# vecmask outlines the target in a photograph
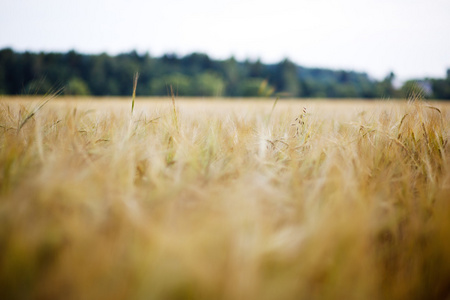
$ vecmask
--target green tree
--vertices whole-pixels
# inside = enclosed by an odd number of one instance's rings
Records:
[[[356,88],[353,84],[347,83],[343,84],[336,85],[336,97],[341,98],[354,98],[358,97],[358,93]]]
[[[297,66],[286,58],[282,62],[277,65],[277,69],[275,73],[275,80],[276,86],[278,91],[283,93],[292,97],[298,97],[301,93],[301,87],[298,74],[297,73]]]
[[[398,96],[395,89],[393,85],[393,82],[395,78],[395,74],[391,71],[385,78],[385,79],[377,84],[376,91],[377,97],[382,98],[392,98]]]
[[[252,63],[248,62],[249,74],[248,72],[249,77],[259,78],[263,78],[268,76],[268,74],[266,70],[266,66],[258,59],[256,62]]]
[[[450,99],[450,79],[435,79],[431,81],[432,85],[433,95],[432,93],[433,98],[438,99]]]
[[[25,88],[25,94],[32,95],[43,95],[48,94],[53,92],[52,86],[50,82],[44,77],[43,77],[39,79],[34,79],[27,84]]]
[[[424,92],[417,82],[418,81],[412,80],[408,80],[410,81],[406,81],[402,86],[400,90],[400,94],[402,98],[407,98],[419,96],[422,97],[424,96]]]
[[[157,78],[151,81],[151,86],[150,90],[153,95],[158,95],[163,96],[170,95],[171,91],[171,86],[174,93],[179,96],[190,96],[194,94],[192,88],[192,80],[188,76],[178,73],[174,73],[176,74],[169,75],[159,78]]]
[[[241,83],[244,76],[243,73],[242,68],[233,56],[221,63],[221,68],[223,77],[226,85],[225,90],[225,94],[229,96],[238,96],[242,94],[241,87]]]
[[[199,75],[195,76],[194,81],[195,90],[195,94],[201,96],[213,96],[218,97],[222,96],[224,92],[225,84],[224,80],[218,75],[210,72],[206,72]]]
[[[180,59],[180,64],[182,68],[184,74],[188,75],[193,76],[197,75],[207,70],[211,70],[214,69],[214,64],[212,60],[208,57],[208,55],[201,53],[193,53],[191,54],[186,56]]]
[[[326,85],[319,81],[312,78],[309,78],[302,81],[302,84],[304,92],[303,95],[307,97],[320,98],[328,97],[327,96],[327,90]]]
[[[70,79],[67,84],[64,90],[64,94],[69,95],[77,95],[82,96],[89,95],[90,93],[89,88],[86,83],[85,81],[80,78],[76,77],[75,77],[71,79]]]
[[[432,97],[436,99],[450,99],[450,69],[447,69],[447,77],[444,79],[435,79],[431,80],[432,92]]]
[[[181,95],[226,96],[259,95],[263,96],[271,94],[271,88],[275,87],[278,94],[294,97],[364,97],[368,98],[379,97],[395,97],[397,92],[392,83],[394,77],[392,73],[380,82],[370,79],[365,73],[301,67],[286,59],[277,64],[264,64],[260,60],[239,62],[232,58],[222,61],[213,60],[205,54],[195,53],[179,58],[174,54],[167,54],[158,58],[152,58],[147,54],[141,55],[134,51],[113,56],[105,54],[95,55],[86,55],[70,51],[66,54],[56,53],[26,53],[15,52],[11,49],[2,49],[0,53],[0,93],[7,94],[36,93],[45,93],[45,88],[57,87],[64,83],[69,83],[74,77],[84,81],[86,90],[77,82],[72,82],[80,94],[90,91],[94,95],[131,95],[133,86],[133,77],[136,71],[141,73],[137,89],[138,95],[167,95],[171,85]],[[448,90],[450,79],[430,79],[435,98],[450,98]],[[43,83],[35,78],[46,78]],[[71,86],[67,93],[74,93]]]
[[[260,78],[251,78],[244,80],[241,87],[243,97],[270,97],[274,92],[274,87],[269,84],[268,85],[268,81]]]

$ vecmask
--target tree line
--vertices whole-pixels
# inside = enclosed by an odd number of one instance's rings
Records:
[[[63,93],[69,95],[122,96],[131,95],[133,87],[132,78],[137,71],[140,75],[136,93],[141,96],[162,96],[170,94],[170,88],[179,96],[189,96],[266,97],[273,96],[321,98],[391,98],[406,97],[411,93],[421,93],[427,97],[441,99],[450,99],[450,69],[445,79],[425,79],[406,82],[401,88],[395,88],[393,83],[395,76],[392,72],[382,80],[375,80],[365,73],[343,70],[332,70],[320,68],[307,68],[297,65],[287,58],[276,64],[265,64],[260,61],[237,61],[234,57],[224,60],[215,60],[203,53],[194,53],[181,57],[174,54],[167,54],[160,57],[152,57],[148,53],[141,55],[134,51],[113,56],[107,54],[89,55],[70,51],[66,53],[45,53],[17,52],[9,48],[0,50],[0,94],[11,95],[44,94],[63,88]]]

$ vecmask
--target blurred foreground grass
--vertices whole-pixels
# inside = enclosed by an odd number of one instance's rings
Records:
[[[175,110],[170,100],[137,100],[130,115],[130,101],[84,99],[54,99],[37,111],[42,99],[2,99],[0,105],[0,299],[447,299],[450,295],[450,220],[449,105],[444,103],[402,102],[379,102],[279,101],[271,113],[273,102],[249,101],[211,101],[177,100]]]

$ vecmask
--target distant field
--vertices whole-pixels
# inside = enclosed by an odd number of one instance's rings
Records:
[[[0,99],[0,299],[447,299],[450,295],[450,105],[444,102],[402,101],[271,100],[213,99],[137,99],[132,110],[131,98],[57,98],[45,103],[43,98],[4,98]]]

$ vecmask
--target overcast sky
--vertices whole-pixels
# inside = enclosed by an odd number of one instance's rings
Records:
[[[215,59],[224,59],[233,55],[238,59],[260,59],[267,63],[277,62],[286,57],[303,66],[350,69],[367,72],[375,78],[383,78],[391,69],[401,80],[418,77],[443,77],[450,66],[450,0],[265,0],[232,0],[228,1],[212,0],[193,0],[189,1],[173,0],[146,1],[140,0],[111,0],[107,1],[85,0],[0,0],[0,48],[11,47],[16,50],[49,51],[66,51],[72,49],[87,53],[107,52],[111,55],[136,49],[140,53],[148,52],[155,57],[172,51],[182,56],[195,51],[206,53]]]

